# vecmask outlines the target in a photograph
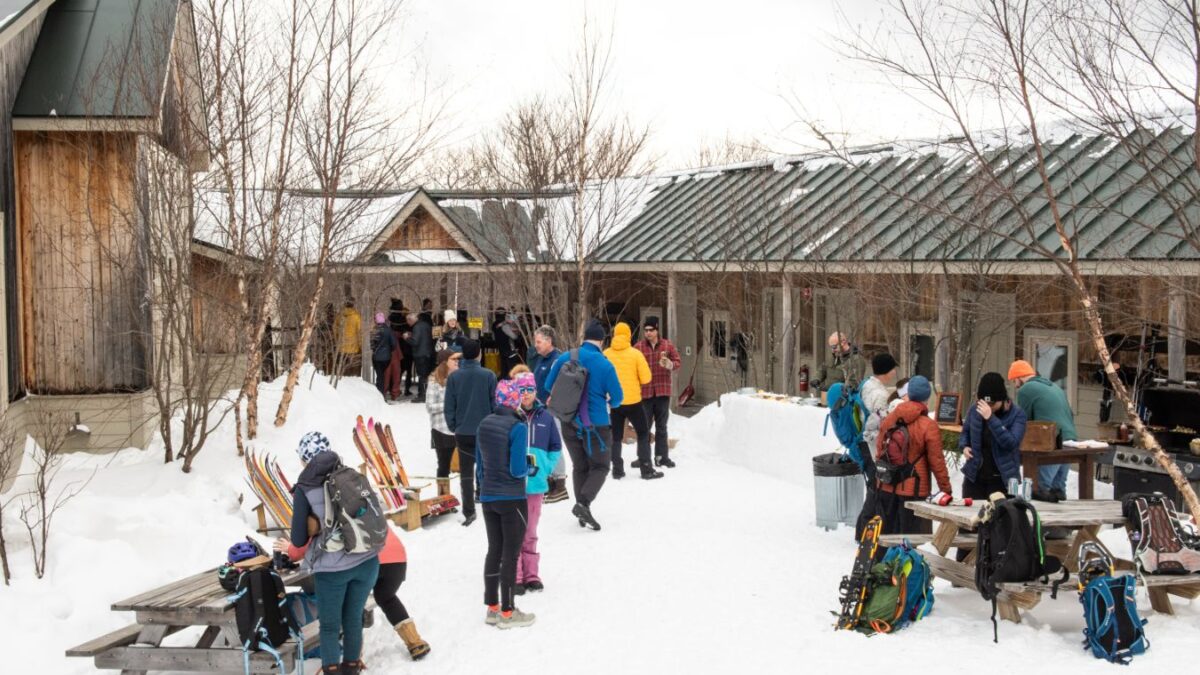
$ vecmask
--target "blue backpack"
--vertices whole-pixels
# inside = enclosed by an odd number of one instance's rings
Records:
[[[891,547],[881,561],[872,567],[867,579],[867,598],[855,629],[868,635],[878,633],[893,633],[921,619],[932,610],[934,600],[930,569],[922,554],[913,548],[907,540],[900,545]]]
[[[1106,553],[1093,542],[1086,542],[1079,551],[1079,574],[1080,600],[1084,609],[1085,628],[1083,632],[1085,649],[1090,649],[1094,656],[1115,663],[1128,664],[1132,657],[1143,653],[1151,646],[1143,630],[1147,621],[1139,617],[1136,605],[1136,577],[1132,575],[1114,576],[1112,561]]]
[[[847,387],[842,383],[835,383],[826,391],[829,410],[822,435],[828,435],[829,427],[832,422],[834,433],[841,445],[847,449],[849,457],[862,468],[865,463],[859,448],[865,423],[870,414],[857,388]]]
[[[919,620],[931,612],[934,604],[931,569],[921,553],[906,540],[901,545],[890,547],[882,562],[897,561],[899,569],[909,569],[906,573],[906,599],[900,623],[892,628],[901,628],[908,624]]]

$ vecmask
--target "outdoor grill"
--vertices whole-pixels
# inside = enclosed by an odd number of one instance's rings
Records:
[[[1200,455],[1191,450],[1191,441],[1200,435],[1200,390],[1181,386],[1149,386],[1141,392],[1141,403],[1145,410],[1144,419],[1148,429],[1161,446],[1172,456],[1176,465],[1195,488],[1200,489]],[[1166,471],[1157,462],[1150,451],[1130,445],[1115,444],[1112,456],[1114,495],[1117,500],[1130,493],[1161,492],[1179,502],[1178,491]]]

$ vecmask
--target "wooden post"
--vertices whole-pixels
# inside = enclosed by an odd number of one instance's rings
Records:
[[[1168,379],[1172,381],[1181,382],[1186,378],[1186,354],[1185,350],[1186,340],[1185,328],[1187,320],[1186,313],[1187,299],[1182,289],[1172,288],[1168,292],[1169,299],[1168,322]]]
[[[795,360],[795,334],[793,328],[792,281],[789,273],[785,271],[782,275],[781,306],[780,322],[783,328],[780,349],[782,350],[783,392],[789,395],[795,394],[796,375]]]
[[[953,304],[947,276],[939,276],[938,289],[938,315],[935,360],[935,368],[937,384],[939,391],[949,391],[953,389],[950,385],[950,338],[952,334],[952,318]],[[902,349],[908,349],[908,345],[901,345]]]
[[[671,340],[677,345],[678,333],[678,314],[677,299],[678,287],[677,273],[669,272],[667,276],[667,309],[666,326],[667,330],[666,337]],[[680,385],[678,369],[671,372],[672,392],[677,392]],[[672,395],[670,404],[673,408],[674,398]]]

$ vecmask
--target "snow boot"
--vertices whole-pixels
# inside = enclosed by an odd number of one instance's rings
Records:
[[[619,463],[614,463],[612,470],[612,478],[616,480],[624,479],[625,475],[625,471],[622,465],[623,462]]]
[[[506,629],[529,626],[533,624],[536,618],[533,613],[526,613],[514,607],[511,612],[501,612],[496,625],[500,629]]]
[[[410,618],[403,621],[396,626],[396,631],[405,644],[413,661],[419,660],[428,654],[431,650],[429,644],[421,638],[412,619]]]
[[[516,583],[513,588],[513,596],[520,596],[525,594],[527,589],[525,585],[520,583]]]
[[[576,502],[571,513],[576,516],[579,521],[581,527],[589,527],[594,530],[598,531],[602,528],[591,513],[589,507]]]
[[[665,474],[648,466],[641,469],[640,477],[645,480],[661,479]]]
[[[655,461],[655,465],[662,467],[675,468],[676,464],[669,457],[665,456],[656,456]]]
[[[544,590],[544,584],[539,580],[535,580],[524,583],[525,590],[532,592],[540,592]]]
[[[549,490],[545,497],[544,503],[553,503],[563,501],[570,497],[567,490],[565,477],[556,477],[552,476],[548,478],[549,486]]]
[[[630,463],[630,467],[635,469],[639,469],[641,465],[641,461],[636,459]]]
[[[461,524],[465,527],[469,526],[475,521],[477,517],[476,513],[465,514],[465,519]]]
[[[354,661],[342,663],[339,675],[359,675],[368,668],[361,659]]]

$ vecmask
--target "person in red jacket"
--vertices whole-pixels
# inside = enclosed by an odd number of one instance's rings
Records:
[[[660,335],[660,324],[658,316],[648,316],[643,324],[642,337],[633,347],[641,351],[650,368],[652,378],[650,383],[642,386],[641,399],[648,421],[653,429],[655,465],[671,468],[675,468],[675,463],[669,456],[668,427],[672,394],[672,373],[681,367],[681,358],[675,346],[670,341]],[[641,468],[636,462],[633,468]]]
[[[373,591],[373,597],[394,629],[405,643],[412,660],[420,660],[432,650],[420,636],[413,620],[397,594],[400,585],[405,581],[407,564],[406,549],[389,525],[384,545],[379,554],[380,569]],[[310,542],[302,547],[296,547],[286,538],[278,538],[273,545],[274,551],[286,553],[291,560],[301,560],[320,527],[316,519],[310,516],[309,521]]]
[[[876,444],[876,459],[881,458],[893,430],[902,424],[907,427],[908,461],[914,468],[912,476],[895,484],[876,483],[877,513],[882,519],[882,533],[889,534],[932,533],[931,521],[916,516],[904,505],[908,502],[928,497],[931,492],[931,473],[940,491],[949,494],[953,492],[943,453],[940,430],[936,422],[928,416],[927,402],[933,390],[929,382],[924,376],[914,376],[907,384],[908,401],[899,404],[882,422]]]

